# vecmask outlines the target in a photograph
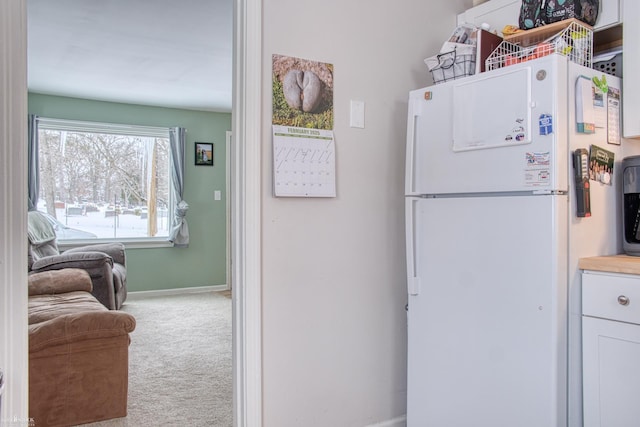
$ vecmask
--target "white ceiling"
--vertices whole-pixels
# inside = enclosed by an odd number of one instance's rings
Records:
[[[233,0],[28,0],[28,87],[30,92],[136,104],[212,111],[231,112],[232,94],[232,18]]]

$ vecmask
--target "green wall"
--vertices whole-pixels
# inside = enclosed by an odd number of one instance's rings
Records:
[[[127,282],[129,291],[142,291],[226,284],[226,180],[226,152],[225,147],[226,131],[231,131],[231,114],[144,106],[95,101],[29,93],[28,111],[41,117],[166,127],[179,126],[187,129],[186,160],[184,200],[190,205],[187,217],[190,234],[190,245],[187,249],[177,248],[127,249]],[[196,142],[214,142],[214,166],[194,166],[194,146]],[[214,201],[214,190],[221,190],[222,200]]]

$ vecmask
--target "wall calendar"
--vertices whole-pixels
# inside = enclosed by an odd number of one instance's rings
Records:
[[[329,130],[312,129],[273,125],[273,173],[274,195],[282,197],[336,197],[335,160],[335,145],[333,131]]]

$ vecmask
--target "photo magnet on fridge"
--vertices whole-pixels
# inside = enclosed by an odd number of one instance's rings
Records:
[[[589,164],[589,179],[600,182],[608,185],[612,185],[613,170],[614,164],[614,153],[592,144],[590,151]]]

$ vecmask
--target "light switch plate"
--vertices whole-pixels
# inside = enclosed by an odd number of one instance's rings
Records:
[[[350,100],[350,127],[355,128],[364,128],[365,112],[364,114],[365,106],[363,101]]]
[[[218,201],[221,200],[221,191],[217,190],[215,191],[214,192],[214,200]]]

